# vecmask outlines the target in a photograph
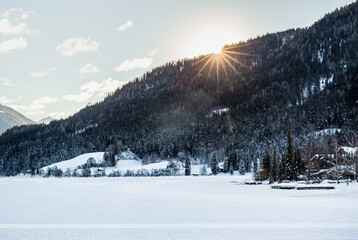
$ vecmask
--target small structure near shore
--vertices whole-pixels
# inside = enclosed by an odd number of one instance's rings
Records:
[[[270,186],[272,187],[270,188],[277,189],[281,189],[290,190],[294,189],[299,190],[331,190],[336,188],[334,186],[318,185],[297,185],[289,184],[291,185],[285,184],[275,184]]]
[[[294,189],[298,186],[290,185],[283,185],[278,184],[274,185],[271,185],[271,188],[276,189],[285,189],[287,190]]]
[[[295,189],[300,190],[326,190],[335,189],[335,187],[333,186],[316,186],[318,185],[312,186],[308,185],[306,186],[299,186]]]

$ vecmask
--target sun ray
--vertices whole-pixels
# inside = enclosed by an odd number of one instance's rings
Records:
[[[215,60],[214,60],[212,61],[211,62],[210,68],[208,74],[209,75],[210,75],[214,64],[215,62]]]
[[[257,55],[246,53],[238,52],[231,50],[227,50],[235,48],[233,47],[226,48],[222,48],[221,52],[216,54],[212,53],[205,56],[200,59],[191,66],[191,68],[199,64],[202,64],[199,70],[195,76],[190,82],[191,83],[196,79],[200,77],[204,71],[204,76],[208,77],[208,79],[215,74],[214,71],[216,72],[216,85],[217,91],[220,91],[220,77],[224,75],[227,79],[232,74],[238,75],[240,78],[243,74],[239,72],[240,66],[246,68],[250,67],[239,60],[233,55],[241,55],[253,57],[256,57]],[[241,46],[235,46],[237,48]]]
[[[223,54],[223,55],[229,58],[235,62],[246,68],[250,68],[248,66],[234,58],[228,54],[224,53]]]
[[[212,54],[207,56],[211,56],[210,57],[201,68],[194,78],[193,78],[191,82],[193,82],[200,74],[210,62],[214,55],[215,54]]]
[[[216,78],[217,82],[217,91],[219,91],[219,61],[218,60],[219,56],[217,54],[216,59],[216,70],[217,80]]]
[[[192,65],[191,67],[193,67],[197,65],[206,60],[206,59],[211,57],[212,55],[213,54],[209,54],[205,56],[197,62]]]
[[[241,75],[235,68],[232,64],[223,53],[222,59],[223,57],[223,59],[230,67],[237,75],[241,76]]]
[[[225,74],[226,79],[228,77],[227,73],[226,68],[223,62],[222,56],[219,56],[219,58],[220,64]]]

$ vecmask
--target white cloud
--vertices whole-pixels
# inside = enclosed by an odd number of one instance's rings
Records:
[[[9,79],[1,77],[0,78],[0,82],[3,82],[3,85],[6,86],[11,86],[12,84],[12,83]]]
[[[13,8],[6,10],[2,15],[2,17],[6,18],[10,17],[10,16],[12,13],[17,11],[19,9],[15,8]]]
[[[158,52],[159,50],[160,49],[156,48],[154,49],[150,52],[148,54],[149,57],[155,56]]]
[[[5,96],[1,96],[0,99],[0,104],[6,105],[14,103],[22,99],[22,96],[20,96],[14,99],[10,99]]]
[[[34,77],[32,78],[37,78],[45,76],[49,74],[50,74],[51,71],[55,70],[55,68],[51,68],[47,70],[42,72],[34,72],[30,73],[30,76]]]
[[[92,51],[96,51],[98,49],[99,43],[95,41],[90,41],[90,40],[89,36],[87,39],[82,37],[80,38],[71,38],[65,41],[61,44],[56,47],[56,51],[61,53],[61,55],[66,56],[71,56],[77,53],[83,53]]]
[[[36,32],[37,31],[33,30],[27,28],[27,24],[23,22],[21,22],[17,24],[11,24],[10,19],[17,21],[19,21],[27,19],[30,13],[33,13],[30,11],[25,12],[24,10],[15,8],[14,8],[4,11],[6,12],[2,14],[3,19],[0,19],[0,33],[4,35],[17,35]]]
[[[42,115],[45,113],[43,110],[28,110],[30,111],[26,111],[25,115],[33,117],[37,116]]]
[[[3,18],[8,18],[12,17],[17,21],[24,20],[28,18],[29,14],[33,14],[35,12],[31,11],[24,11],[23,9],[17,8],[13,8],[6,10],[2,15]]]
[[[45,97],[40,98],[33,101],[32,102],[30,105],[10,105],[10,107],[11,107],[18,111],[23,111],[27,112],[25,114],[29,116],[37,116],[43,114],[45,114],[44,113],[43,109],[49,104],[58,102],[58,98],[54,97],[45,96]]]
[[[66,100],[71,101],[78,103],[88,102],[91,98],[95,96],[95,97],[100,98],[104,96],[109,93],[114,91],[123,84],[119,81],[115,79],[109,78],[100,82],[92,81],[85,84],[84,84],[80,87],[81,93],[77,94],[73,94],[64,96],[62,98]]]
[[[81,74],[92,73],[98,73],[99,71],[98,67],[91,63],[90,64],[84,65],[84,66],[80,68],[80,72]]]
[[[139,68],[145,69],[149,67],[152,64],[153,60],[152,58],[145,57],[143,58],[137,58],[129,60],[126,60],[124,61],[114,69],[115,71],[120,72],[124,72],[132,70]]]
[[[66,115],[66,113],[64,112],[53,112],[49,114],[49,118],[50,117],[54,119],[61,119],[65,117]]]
[[[63,99],[74,102],[79,103],[86,102],[94,95],[87,92],[83,92],[79,94],[72,94],[63,96]]]
[[[20,51],[27,47],[28,45],[28,44],[25,38],[19,37],[20,38],[15,38],[1,42],[0,43],[0,54],[3,53],[8,53],[14,51]]]
[[[0,33],[4,35],[18,35],[24,33],[26,30],[27,24],[25,23],[20,23],[16,25],[12,25],[9,21],[8,19],[4,18],[2,19],[0,19]]]
[[[118,31],[123,32],[127,30],[128,29],[133,26],[133,21],[129,20],[127,22],[122,25],[118,27]]]

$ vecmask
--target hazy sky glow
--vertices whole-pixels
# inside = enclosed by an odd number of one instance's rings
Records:
[[[246,0],[226,0],[164,1],[160,0],[144,1],[120,1],[116,0],[96,1],[85,0],[37,1],[26,0],[20,1],[13,0],[0,3],[0,103],[12,107],[33,120],[38,120],[49,115],[55,118],[66,117],[78,111],[89,102],[94,103],[101,100],[110,92],[154,67],[164,64],[169,61],[218,51],[223,45],[246,40],[264,34],[293,28],[309,26],[325,14],[353,1],[351,0]]]

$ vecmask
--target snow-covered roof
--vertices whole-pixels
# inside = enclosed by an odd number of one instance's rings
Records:
[[[348,154],[353,155],[358,154],[358,147],[341,147],[341,149],[342,149]]]
[[[321,131],[316,131],[313,133],[315,137],[324,136],[333,135],[337,133],[340,133],[341,131],[341,129],[339,128],[326,128],[328,129],[319,130]]]
[[[231,109],[227,108],[219,108],[221,109],[216,109],[211,111],[210,114],[207,115],[207,117],[212,117],[214,115],[222,115],[222,114],[227,112]]]
[[[315,154],[312,158],[311,160],[315,158],[323,158],[327,156],[329,158],[334,158],[334,154],[326,154],[328,155],[324,154]]]

